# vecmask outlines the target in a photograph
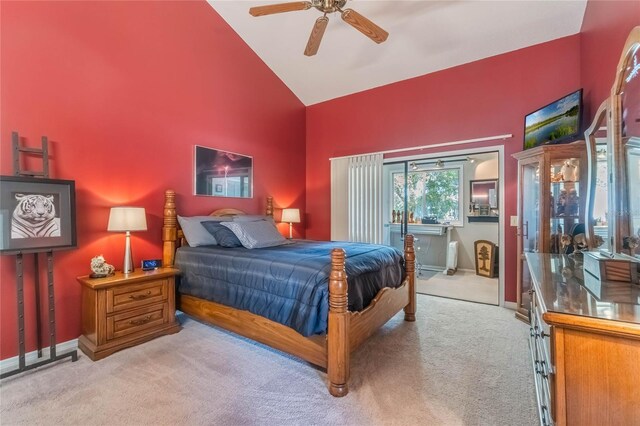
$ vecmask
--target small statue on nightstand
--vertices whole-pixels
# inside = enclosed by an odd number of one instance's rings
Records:
[[[115,270],[114,266],[107,263],[102,255],[99,255],[91,259],[90,267],[92,271],[90,275],[91,278],[101,278],[109,276],[113,274]]]

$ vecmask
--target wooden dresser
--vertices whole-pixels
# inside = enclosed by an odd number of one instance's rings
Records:
[[[533,280],[530,321],[531,325],[530,342],[540,420],[542,425],[623,425],[640,424],[640,286],[614,284],[610,287],[603,286],[583,271],[581,262],[564,255],[527,253],[526,258]]]
[[[150,271],[137,270],[129,274],[118,272],[111,277],[93,279],[88,276],[77,277],[82,287],[82,334],[79,339],[79,348],[93,360],[101,359],[119,350],[136,345],[159,336],[178,332],[180,327],[175,318],[175,276],[179,271],[171,268],[162,268]]]

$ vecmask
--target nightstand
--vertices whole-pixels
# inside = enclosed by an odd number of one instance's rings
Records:
[[[150,271],[137,270],[126,275],[118,271],[115,275],[103,278],[91,278],[84,276],[76,278],[82,286],[82,334],[79,338],[78,347],[94,361],[101,359],[119,350],[136,345],[162,335],[179,332],[180,326],[175,319],[175,276],[179,271],[171,268],[161,268]]]

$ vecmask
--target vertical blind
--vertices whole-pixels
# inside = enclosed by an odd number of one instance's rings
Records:
[[[382,178],[383,154],[379,153],[348,158],[348,228],[350,241],[370,243],[382,243],[383,239],[382,232]]]

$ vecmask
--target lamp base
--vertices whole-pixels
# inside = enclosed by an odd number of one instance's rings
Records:
[[[131,246],[130,236],[130,232],[127,230],[125,240],[125,250],[123,266],[123,273],[126,274],[134,272],[134,268],[133,264]]]
[[[292,239],[292,224],[290,221],[289,226],[289,239]]]

